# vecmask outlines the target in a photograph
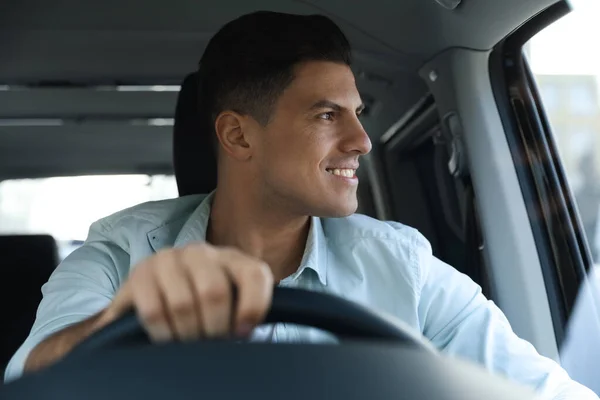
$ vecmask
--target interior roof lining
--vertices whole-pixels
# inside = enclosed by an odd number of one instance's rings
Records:
[[[342,0],[288,0],[261,0],[252,4],[239,0],[211,0],[202,4],[205,10],[209,2],[211,13],[190,13],[199,3],[195,0],[172,0],[169,9],[145,0],[130,0],[132,8],[123,9],[120,0],[109,0],[85,4],[77,0],[63,0],[57,5],[41,0],[23,0],[6,4],[0,17],[0,45],[3,49],[3,61],[0,65],[0,84],[13,83],[27,84],[55,80],[68,84],[158,84],[179,85],[184,76],[195,68],[205,42],[221,23],[253,8],[313,11],[331,15],[348,34],[354,48],[357,83],[361,91],[374,99],[373,113],[363,122],[372,139],[380,136],[428,90],[416,72],[426,60],[453,45],[478,49],[493,44],[500,34],[506,34],[528,17],[558,0],[502,0],[466,0],[454,11],[445,10],[432,0],[406,0],[394,3],[395,10],[391,13],[389,0],[371,0],[367,2],[349,2]],[[85,121],[85,117],[163,117],[174,114],[175,94],[119,94],[119,100],[88,94],[84,88],[70,92],[64,91],[58,98],[44,97],[43,90],[17,94],[0,92],[0,117],[57,117],[80,118],[79,123],[50,128],[2,127],[0,134],[3,140],[0,149],[0,171],[17,171],[20,165],[13,155],[27,147],[28,159],[46,167],[54,165],[56,172],[68,154],[87,154],[98,149],[107,160],[135,168],[141,163],[124,152],[87,146],[96,134],[109,141],[114,149],[136,149],[138,153],[152,154],[161,163],[171,158],[171,127],[131,126],[124,124],[104,124],[104,131]],[[46,135],[51,135],[57,143],[52,153],[42,145],[31,145],[36,141],[44,142]],[[73,171],[86,168],[86,157],[71,158]],[[486,27],[477,36],[468,31],[470,27]],[[35,33],[35,29],[47,29],[43,42]],[[464,26],[456,24],[470,17],[470,24]],[[106,17],[114,11],[119,18],[112,20]],[[132,148],[129,139],[138,139],[137,145]],[[511,17],[510,10],[524,14]],[[423,30],[426,20],[433,28]],[[427,14],[427,20],[415,18]]]

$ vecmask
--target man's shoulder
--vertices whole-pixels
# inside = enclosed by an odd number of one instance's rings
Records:
[[[152,230],[169,224],[175,221],[187,218],[200,204],[207,195],[191,195],[175,198],[162,200],[145,202],[119,211],[103,218],[95,222],[95,226],[104,231],[111,231],[122,228]]]
[[[427,265],[432,255],[431,243],[416,228],[394,221],[383,221],[360,214],[355,214],[350,216],[341,218],[322,219],[323,230],[328,254],[328,263],[332,266],[339,266],[339,271],[343,270],[343,276],[360,276],[367,280],[373,293],[378,293],[383,296],[381,306],[390,310],[394,310],[394,303],[386,302],[398,299],[393,294],[400,288],[406,288],[405,294],[411,293],[417,299],[419,295],[423,274],[423,266]],[[378,268],[371,268],[374,264]]]
[[[429,247],[429,243],[425,237],[416,229],[407,225],[394,221],[383,221],[358,213],[346,217],[338,218],[327,218],[323,219],[323,223],[325,235],[329,241],[344,241],[346,242],[355,240],[368,239],[386,241],[395,241],[400,244],[406,244],[418,246],[425,246]]]

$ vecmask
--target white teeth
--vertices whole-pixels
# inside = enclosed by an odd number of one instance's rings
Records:
[[[353,169],[328,169],[330,170],[326,170],[330,173],[337,176],[342,176],[350,178],[354,177],[355,173],[355,170]]]

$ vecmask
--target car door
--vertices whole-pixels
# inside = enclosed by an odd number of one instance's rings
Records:
[[[600,202],[598,168],[600,164],[600,105],[599,100],[600,52],[593,40],[599,36],[600,3],[595,0],[549,2],[533,17],[498,42],[493,49],[452,48],[439,54],[423,66],[420,72],[434,98],[442,129],[463,153],[469,180],[473,188],[481,237],[482,256],[491,297],[505,313],[516,333],[533,344],[540,353],[559,362],[577,380],[600,394],[600,328],[597,254],[600,240],[598,218]],[[562,66],[564,71],[544,71]]]
[[[539,14],[497,46],[490,59],[490,76],[498,108],[528,214],[528,224],[533,236],[542,274],[558,352],[558,360],[573,378],[600,394],[600,316],[598,312],[600,288],[598,219],[600,202],[600,53],[591,39],[600,35],[597,21],[600,16],[600,2],[578,0],[571,3],[559,2]]]
[[[553,316],[562,366],[577,380],[600,393],[600,230],[599,219],[600,193],[600,52],[595,41],[600,35],[600,3],[593,0],[574,0],[570,4],[560,3],[539,15],[504,44],[505,83],[512,106],[512,122],[517,122],[524,147],[536,165],[530,167],[533,176],[532,187],[536,190],[540,206],[538,248],[547,259],[546,284],[549,301],[554,305]]]

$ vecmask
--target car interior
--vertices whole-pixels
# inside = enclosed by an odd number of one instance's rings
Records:
[[[260,9],[302,14],[325,14],[335,21],[349,38],[353,47],[355,79],[366,108],[360,118],[373,143],[373,151],[361,161],[358,212],[383,220],[394,220],[416,228],[430,240],[435,255],[478,283],[487,297],[499,304],[519,334],[532,342],[543,354],[556,359],[562,328],[557,327],[531,228],[522,229],[520,224],[529,219],[515,170],[503,166],[513,164],[489,77],[490,57],[511,33],[550,9],[554,16],[568,11],[565,2],[554,0],[420,0],[352,2],[336,0],[174,1],[107,0],[100,2],[22,0],[4,2],[0,7],[0,138],[0,180],[69,176],[126,174],[175,175],[179,196],[208,193],[216,187],[216,160],[210,137],[198,127],[198,63],[208,39],[225,23],[240,15]],[[59,261],[57,244],[49,234],[40,234],[5,234],[0,237],[0,251],[5,257],[1,291],[5,304],[11,304],[0,337],[0,371],[28,334],[41,296],[40,288]],[[7,295],[10,287],[20,292],[18,300]]]

